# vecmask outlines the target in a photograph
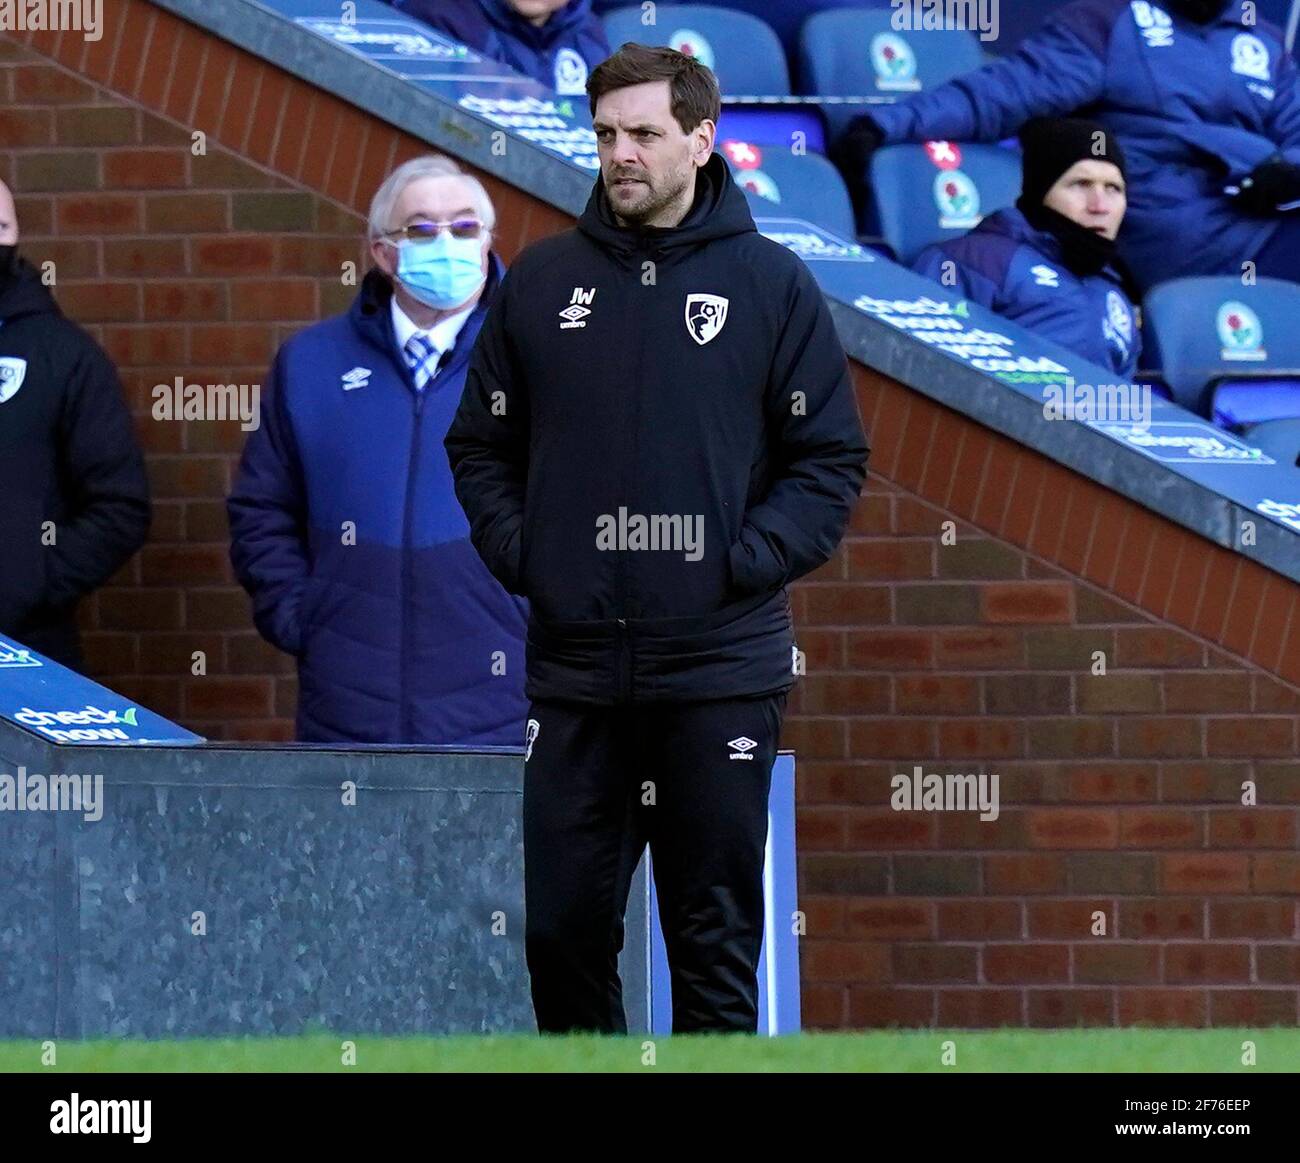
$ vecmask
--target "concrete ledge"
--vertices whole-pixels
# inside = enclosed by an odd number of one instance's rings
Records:
[[[0,1037],[166,1037],[301,1033],[323,1028],[344,1033],[477,1033],[534,1031],[525,957],[521,819],[522,753],[509,748],[483,753],[377,748],[344,751],[303,747],[59,748],[0,722],[0,773],[103,774],[102,818],[88,821],[79,811],[0,812],[0,906],[6,955],[0,962]],[[644,861],[630,892],[622,968],[629,1028],[648,1029],[649,936]],[[345,779],[357,783],[355,806],[342,803]]]

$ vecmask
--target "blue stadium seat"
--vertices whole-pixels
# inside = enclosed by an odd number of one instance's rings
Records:
[[[1280,464],[1300,467],[1300,418],[1271,421],[1251,426],[1243,434],[1243,439],[1248,443],[1262,450]]]
[[[802,140],[805,149],[825,155],[826,151],[826,126],[819,109],[805,106],[788,106],[773,107],[744,103],[729,103],[723,106],[718,131],[718,140],[735,139],[761,145],[779,146],[789,150],[796,141]]]
[[[1238,276],[1176,279],[1151,289],[1144,302],[1145,331],[1160,354],[1163,376],[1177,404],[1237,431],[1268,421],[1300,417],[1300,301],[1300,285],[1284,280],[1261,279],[1253,286],[1244,285]]]
[[[862,6],[864,0],[726,0],[726,7],[734,11],[746,12],[764,21],[771,27],[786,48],[788,59],[793,60],[797,52],[799,28],[810,13],[824,9]],[[595,0],[593,7],[596,12],[603,15],[615,10],[630,8],[640,11],[642,0]],[[889,0],[873,0],[879,4],[888,8]]]
[[[800,33],[799,72],[803,86],[811,93],[824,96],[873,96],[900,100],[980,67],[985,62],[977,34],[963,30],[896,31],[893,25],[894,10],[886,7],[833,10],[815,13],[806,20]],[[837,136],[852,118],[866,109],[864,105],[828,106],[825,110],[832,137]]]
[[[781,96],[790,94],[789,70],[779,39],[766,23],[751,15],[714,6],[658,4],[654,10],[655,24],[643,25],[641,6],[609,12],[603,19],[611,50],[628,41],[649,45],[670,46],[698,58],[715,72],[724,95],[766,95]]]
[[[791,217],[811,222],[850,241],[854,239],[854,218],[850,197],[836,168],[826,159],[815,153],[796,155],[785,147],[767,147],[733,139],[719,141],[718,150],[728,161],[735,179],[745,192],[755,217]]]
[[[882,237],[901,262],[909,265],[926,246],[965,234],[987,214],[1014,204],[1021,191],[1021,161],[1017,154],[998,146],[932,142],[891,146],[877,151],[871,162],[871,180]]]

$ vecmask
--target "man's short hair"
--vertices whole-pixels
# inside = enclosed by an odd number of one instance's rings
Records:
[[[591,114],[595,114],[598,99],[609,92],[634,85],[666,80],[670,88],[670,107],[673,116],[685,134],[691,132],[706,118],[717,125],[721,109],[720,92],[716,78],[711,70],[694,58],[668,47],[640,45],[634,42],[627,42],[592,71],[586,84]]]
[[[410,182],[429,177],[458,177],[471,189],[476,214],[490,231],[495,225],[495,211],[487,191],[476,177],[462,170],[456,162],[446,156],[431,154],[409,160],[390,173],[373,196],[369,212],[369,237],[372,242],[398,226],[390,220],[401,193]]]

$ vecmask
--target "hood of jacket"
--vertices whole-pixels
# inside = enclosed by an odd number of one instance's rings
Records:
[[[1030,247],[1052,261],[1068,268],[1061,243],[1052,233],[1035,228],[1020,210],[1013,206],[989,214],[974,228],[974,232],[999,235]],[[1126,280],[1118,260],[1103,267],[1100,273],[1121,284]]]
[[[618,224],[606,192],[603,177],[598,176],[587,204],[576,227],[603,249],[624,260],[636,252],[649,251],[652,258],[662,256],[670,261],[696,247],[712,240],[756,231],[749,205],[720,154],[714,153],[697,172],[695,195],[691,210],[676,227],[625,227]]]
[[[1030,246],[1051,258],[1059,258],[1061,248],[1057,239],[1049,232],[1036,229],[1018,208],[1012,206],[998,210],[985,216],[974,229],[976,233],[999,235]]]
[[[21,258],[12,277],[0,283],[0,320],[6,321],[23,316],[52,313],[59,314],[59,309],[49,290],[42,282],[38,270]]]

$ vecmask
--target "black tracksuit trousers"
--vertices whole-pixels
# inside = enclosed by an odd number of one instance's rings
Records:
[[[763,933],[762,877],[771,773],[787,696],[782,693],[754,698],[600,707],[548,700],[531,703],[523,803],[527,961],[538,1028],[543,1034],[576,1031],[626,1033],[626,1022],[616,961],[624,941],[624,913],[632,876],[647,842],[650,848],[671,977],[674,1031],[755,1032],[757,1025],[757,965]]]

